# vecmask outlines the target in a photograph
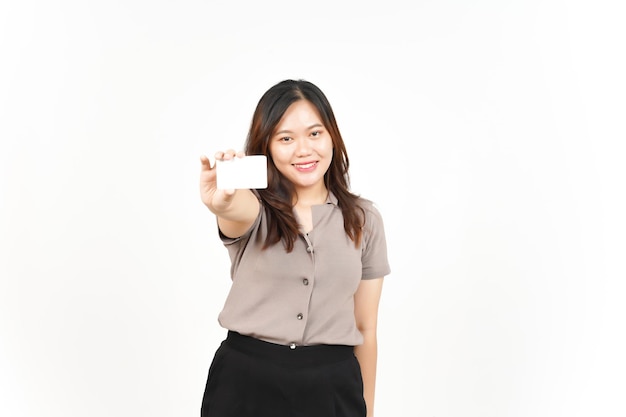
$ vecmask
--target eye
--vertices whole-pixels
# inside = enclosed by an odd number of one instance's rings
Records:
[[[322,133],[321,131],[317,130],[318,131],[313,131],[311,134],[311,136],[315,137],[319,137]]]
[[[289,142],[293,140],[291,137],[281,137],[277,140],[280,142],[285,142],[283,143]]]

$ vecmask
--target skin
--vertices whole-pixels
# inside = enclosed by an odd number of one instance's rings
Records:
[[[328,193],[324,181],[324,175],[328,169],[332,160],[333,150],[332,138],[327,132],[315,107],[308,100],[299,100],[291,105],[284,114],[276,129],[276,133],[272,136],[269,146],[269,150],[275,165],[279,172],[294,185],[296,193],[294,197],[294,210],[298,218],[303,233],[308,233],[312,228],[311,206],[325,203]]]
[[[294,197],[294,210],[304,234],[312,230],[312,206],[325,203],[328,191],[324,183],[324,175],[330,165],[333,154],[332,139],[326,130],[315,107],[306,100],[299,100],[291,105],[284,114],[270,140],[269,151],[276,167],[294,186],[296,193]],[[215,166],[211,166],[207,157],[201,156],[200,190],[202,201],[217,217],[220,230],[227,236],[233,238],[238,237],[246,233],[256,219],[261,204],[250,190],[218,190],[216,186]],[[377,358],[377,322],[379,302],[382,290],[383,277],[377,279],[362,280],[354,297],[356,325],[364,337],[364,344],[355,347],[355,354],[359,362],[363,376],[364,396],[367,407],[367,417],[373,417]],[[245,156],[232,150],[215,153],[215,160],[226,160]]]
[[[357,327],[362,334],[364,339],[364,343],[355,347],[355,355],[359,362],[362,374],[364,390],[364,397],[367,407],[367,417],[374,417],[374,405],[377,359],[377,323],[379,302],[382,290],[383,282],[383,277],[375,279],[367,280],[362,280],[354,297],[355,309],[355,315]]]
[[[215,165],[211,166],[209,159],[205,156],[201,156],[200,192],[202,201],[217,218],[220,230],[228,237],[235,238],[244,234],[252,225],[257,215],[260,208],[260,204],[254,194],[249,190],[217,190],[216,171]],[[238,157],[244,157],[243,153],[238,154],[233,150],[229,150],[224,152],[218,152],[214,155],[216,160],[228,160]]]

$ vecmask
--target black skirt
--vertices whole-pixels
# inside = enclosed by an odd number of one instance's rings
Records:
[[[366,412],[361,371],[352,346],[333,345],[299,346],[294,349],[287,346],[270,343],[229,331],[216,353],[210,368],[201,409],[201,417],[365,417]]]

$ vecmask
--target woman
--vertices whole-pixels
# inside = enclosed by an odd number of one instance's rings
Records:
[[[377,317],[383,279],[389,272],[383,223],[379,213],[371,202],[349,192],[348,156],[329,102],[320,89],[308,81],[286,80],[275,85],[262,96],[254,113],[244,152],[238,154],[233,150],[215,153],[216,161],[263,153],[268,158],[268,188],[260,190],[217,190],[215,170],[206,157],[202,157],[200,186],[202,201],[216,215],[220,236],[230,255],[232,286],[218,321],[228,332],[212,362],[202,404],[202,417],[333,417],[373,417],[377,352]]]

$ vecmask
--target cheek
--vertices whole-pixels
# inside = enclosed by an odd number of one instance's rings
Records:
[[[278,150],[273,150],[275,151],[270,150],[270,154],[273,162],[274,168],[279,172],[284,175],[287,171],[287,169],[290,165],[290,160],[288,156],[285,152],[281,152],[279,148]]]
[[[284,151],[282,151],[282,153],[280,148],[276,148],[278,149],[270,149],[270,154],[275,164],[275,165],[279,166],[285,163],[286,159],[287,161],[286,155]]]
[[[276,151],[276,148],[272,146],[271,145],[268,149],[269,156],[270,156],[275,166],[279,164],[281,159],[280,153]]]
[[[333,144],[331,139],[329,139],[323,144],[323,148],[324,152],[325,152],[332,156],[334,152],[334,149]]]

